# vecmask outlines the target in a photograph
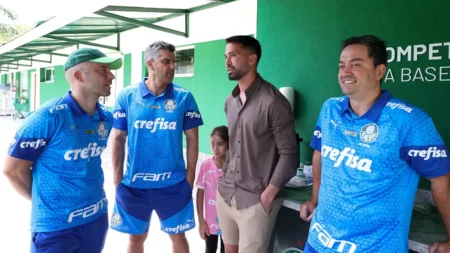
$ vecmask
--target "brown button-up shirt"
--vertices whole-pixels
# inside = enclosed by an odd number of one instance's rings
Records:
[[[236,209],[243,209],[256,204],[260,202],[260,196],[269,184],[282,188],[295,175],[298,162],[298,153],[293,114],[288,101],[274,86],[257,75],[256,79],[246,91],[246,101],[243,105],[239,96],[240,91],[238,84],[225,101],[225,108],[229,129],[229,149],[219,182],[218,191],[228,205],[235,195]]]

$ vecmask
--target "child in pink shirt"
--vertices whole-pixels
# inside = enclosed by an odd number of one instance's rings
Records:
[[[228,129],[226,126],[220,126],[215,128],[214,128],[210,136],[211,144],[211,148],[214,154],[214,157],[207,160],[202,163],[196,182],[197,189],[197,211],[199,223],[199,230],[201,238],[206,241],[206,253],[216,253],[218,244],[218,240],[220,236],[221,251],[219,252],[224,253],[224,245],[221,237],[221,233],[218,221],[216,206],[216,197],[218,182],[218,178],[221,173],[221,169],[225,160],[225,155],[228,149],[228,140],[229,142]]]

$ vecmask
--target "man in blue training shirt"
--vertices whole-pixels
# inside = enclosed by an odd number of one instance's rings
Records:
[[[436,130],[431,118],[422,110],[393,97],[388,91],[382,91],[380,86],[386,70],[387,54],[385,42],[374,36],[350,37],[343,42],[339,65],[339,81],[342,91],[346,96],[327,100],[322,107],[311,144],[315,151],[313,157],[314,183],[312,198],[301,206],[300,214],[301,218],[311,222],[309,234],[305,252],[340,252],[344,253],[369,252],[408,252],[408,237],[414,199],[420,175],[431,180],[433,196],[450,236],[450,166],[447,148]],[[430,252],[450,252],[450,241],[433,243]]]
[[[121,91],[118,97],[113,114],[114,118],[113,129],[111,133],[112,145],[112,158],[114,173],[114,182],[117,187],[116,192],[116,201],[111,221],[111,228],[124,233],[130,234],[128,249],[129,253],[144,252],[144,243],[147,237],[151,215],[154,209],[161,222],[161,230],[169,234],[173,247],[173,252],[180,253],[190,252],[184,232],[195,227],[192,197],[192,189],[198,155],[198,127],[203,124],[201,116],[194,98],[190,92],[179,86],[172,83],[175,72],[175,46],[159,40],[147,47],[144,52],[144,59],[149,75],[139,83],[131,86]],[[183,132],[186,137],[187,171],[184,163],[182,142]],[[128,137],[128,145],[127,166],[125,176],[123,172],[123,168],[125,156],[125,144]]]
[[[102,251],[108,227],[107,202],[103,186],[104,180],[100,157],[107,144],[107,139],[113,123],[112,114],[97,102],[100,96],[109,96],[114,75],[110,71],[121,67],[123,61],[119,58],[109,58],[97,49],[81,48],[69,55],[64,66],[66,78],[72,89],[63,97],[48,101],[24,120],[10,146],[5,163],[4,173],[18,193],[32,201],[31,228],[32,233],[31,252],[48,253],[98,253]]]

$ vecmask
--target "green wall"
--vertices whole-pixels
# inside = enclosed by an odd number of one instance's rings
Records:
[[[36,71],[34,70],[28,70],[27,73],[27,83],[24,85],[22,85],[21,81],[21,77],[20,75],[22,71],[20,72],[16,72],[15,77],[17,81],[18,85],[18,94],[21,98],[22,97],[23,91],[21,90],[26,89],[28,94],[27,97],[27,103],[22,107],[21,112],[30,112],[30,108],[31,88],[31,74]]]
[[[132,67],[131,54],[126,54],[124,55],[123,64],[123,83],[124,81],[123,87],[127,87],[127,86],[131,85],[131,71]]]
[[[40,82],[40,103],[41,105],[51,99],[63,96],[70,90],[70,88],[69,84],[65,78],[65,76],[62,65],[58,65],[60,66],[54,66],[54,81],[52,82]]]
[[[146,65],[146,63],[144,61],[144,53],[142,50],[141,57],[141,63],[142,61],[141,70],[141,74],[142,72],[141,77],[143,78],[148,76],[148,71]]]
[[[337,78],[341,41],[351,36],[373,34],[387,41],[387,47],[401,47],[405,49],[409,45],[424,44],[427,48],[430,43],[450,42],[450,16],[447,12],[450,8],[450,0],[422,1],[399,0],[361,1],[357,0],[339,1],[320,0],[312,1],[284,0],[273,4],[273,0],[258,0],[257,23],[257,37],[263,48],[262,60],[259,70],[262,76],[277,86],[292,86],[296,91],[296,128],[305,140],[302,146],[301,161],[311,161],[312,150],[309,145],[313,131],[322,103],[329,97],[342,95]],[[417,61],[407,61],[404,56],[399,62],[395,61],[387,65],[392,72],[394,79],[386,80],[381,87],[390,90],[395,96],[422,108],[431,115],[448,148],[450,144],[450,132],[447,128],[450,124],[450,79],[450,70],[449,51],[449,47],[441,46],[435,56],[441,56],[442,60],[429,60],[429,51],[417,57]],[[425,73],[427,67],[444,68],[443,78],[434,80],[430,74],[425,80]],[[408,76],[401,80],[402,68],[412,69],[411,80],[419,67],[423,78],[408,82]]]
[[[191,91],[197,103],[203,119],[204,125],[199,128],[199,146],[200,152],[211,154],[209,135],[214,127],[222,125],[227,125],[224,110],[224,101],[234,87],[236,83],[228,80],[223,56],[225,48],[225,40],[219,40],[208,42],[195,44],[194,77],[182,77],[174,79],[174,83],[182,86]]]
[[[31,95],[32,75],[33,73],[37,71],[35,70],[28,70],[27,73],[28,78],[27,76],[28,81],[27,84],[28,94],[28,98],[27,103],[23,110],[25,112],[30,112],[31,100]]]
[[[20,72],[15,72],[14,76],[15,74],[15,79],[18,85],[19,88],[20,86],[20,78],[21,80]]]

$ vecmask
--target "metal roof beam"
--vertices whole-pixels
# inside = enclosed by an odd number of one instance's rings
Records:
[[[179,13],[176,13],[167,15],[161,17],[151,18],[147,20],[144,21],[147,23],[152,23],[150,24],[166,20],[170,20],[170,19],[178,17],[184,15]]]
[[[9,52],[2,54],[2,56],[9,57],[29,57],[31,56],[30,53],[24,52]],[[14,49],[17,50],[17,49],[18,48]]]
[[[1,61],[3,60],[0,60],[0,62],[4,62],[10,60],[8,59],[13,59],[12,61],[14,61],[14,59],[18,59],[18,60],[25,59],[27,58],[17,57],[12,57],[11,55],[11,57],[0,55],[0,59],[4,59],[6,60]],[[4,64],[5,63],[0,63],[0,64]]]
[[[171,29],[155,25],[149,23],[134,19],[126,17],[111,13],[103,11],[96,11],[95,14],[126,22],[135,25],[150,28],[156,30],[173,34],[185,37],[187,37],[186,33]]]
[[[32,63],[29,65],[24,64],[20,63],[19,62],[18,60],[16,63],[11,63],[9,64],[13,64],[17,66],[32,67]]]
[[[18,63],[13,63],[16,65],[21,66],[32,67],[32,63],[30,59],[24,58],[24,59],[8,60],[1,60],[0,58],[0,65],[3,64],[13,64],[12,62],[15,61]],[[30,61],[30,65],[27,65],[19,63],[19,61]]]
[[[50,46],[71,46],[76,44],[77,43],[61,42],[47,42],[49,43],[41,42],[33,42],[22,45],[28,47],[33,47]]]
[[[110,49],[114,50],[119,51],[119,47],[118,46],[116,47],[100,44],[86,41],[66,38],[50,35],[45,35],[44,37],[56,40],[59,40],[73,43],[78,44],[82,44],[97,47],[103,48]]]
[[[11,67],[8,63],[7,66],[10,70],[11,69],[17,70],[18,69],[18,65],[17,67]]]
[[[128,12],[142,12],[161,13],[188,13],[188,9],[180,9],[160,8],[154,8],[140,7],[120,6],[108,6],[104,8],[103,7],[102,11],[114,11],[121,12],[119,11]]]
[[[189,14],[185,14],[185,29],[186,37],[189,37],[189,31],[190,33],[189,29],[190,23],[190,18]]]
[[[197,12],[203,10],[204,10],[218,6],[231,2],[235,1],[237,0],[221,0],[211,3],[195,7],[188,9],[189,13]]]
[[[112,27],[110,26],[120,27],[120,25],[114,24],[99,24],[90,23],[90,24],[86,25],[88,24],[70,24],[64,27],[69,27],[73,28],[72,27],[76,28],[79,27],[87,27],[85,26],[94,27]],[[103,19],[102,17],[101,19]]]
[[[68,54],[57,53],[55,52],[43,50],[39,50],[33,49],[23,48],[19,47],[19,48],[14,49],[17,50],[28,52],[43,54],[48,54],[57,56],[68,57]]]
[[[89,29],[81,29],[77,30],[72,30],[74,31],[66,30],[57,30],[53,32],[49,33],[52,35],[62,35],[81,34],[107,34],[121,32],[121,29],[95,29],[97,30]]]
[[[220,2],[216,2],[207,4],[201,6],[195,7],[188,9],[188,13],[192,13],[204,10],[218,6],[231,2],[235,1],[237,0],[221,0]],[[173,14],[166,15],[161,17],[151,18],[144,21],[142,21],[148,24],[151,24],[163,21],[172,19],[183,15],[183,13],[171,13]],[[136,25],[131,25],[123,27],[122,31],[136,27]]]
[[[0,60],[1,64],[7,64],[11,62],[9,59],[12,59],[12,61],[25,60],[36,61],[34,62],[50,63],[52,62],[51,55],[50,56],[50,61],[41,60],[31,58],[34,56],[28,57],[5,57],[0,55],[0,59],[6,59],[8,60],[2,61]]]

